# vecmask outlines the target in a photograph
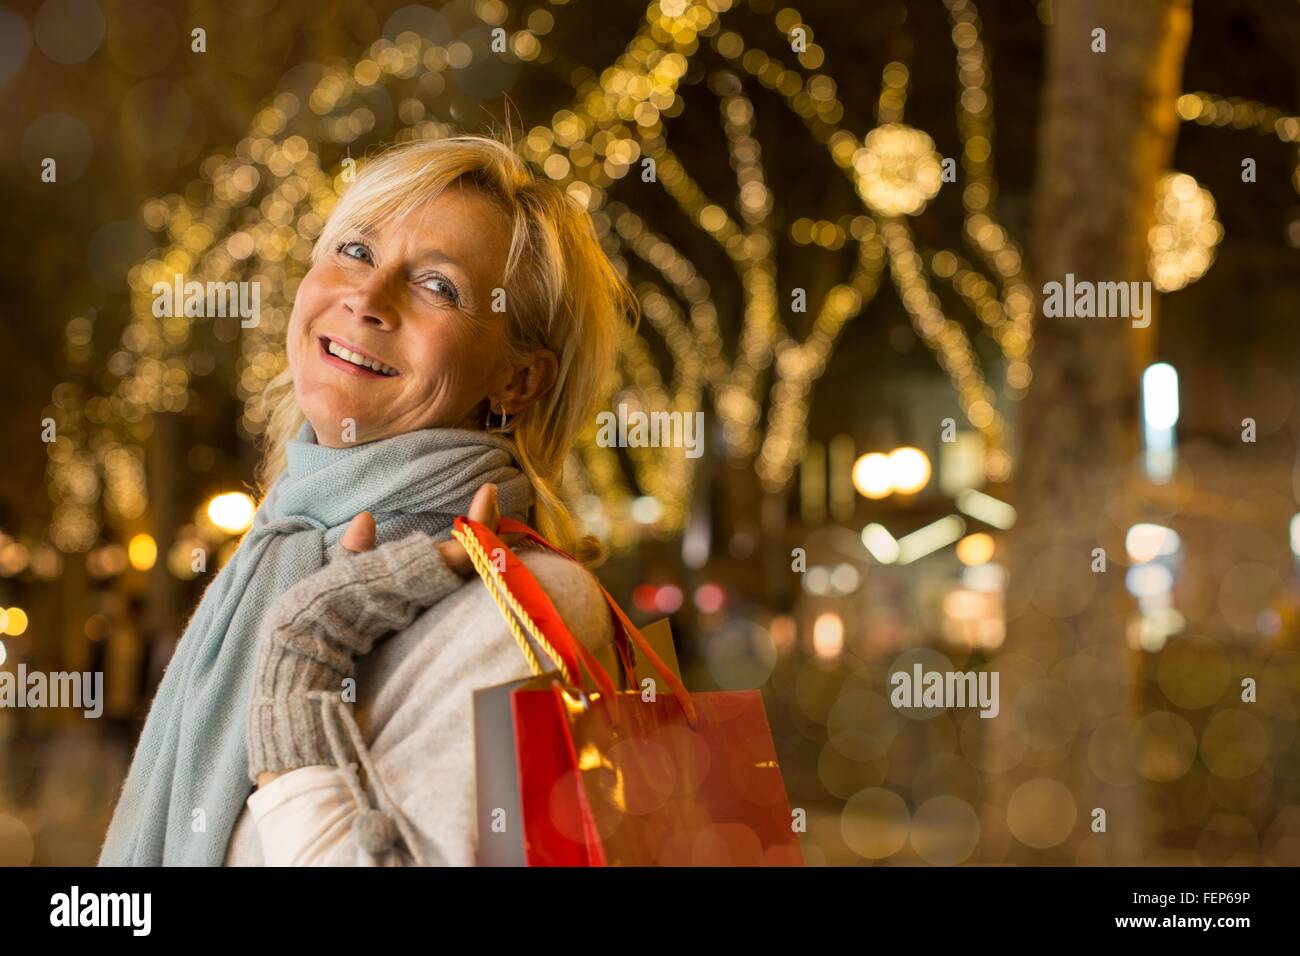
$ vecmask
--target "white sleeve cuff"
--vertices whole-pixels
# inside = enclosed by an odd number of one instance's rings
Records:
[[[254,791],[245,801],[256,824],[266,866],[347,865],[351,853],[338,853],[352,845],[351,826],[359,812],[341,769],[335,766],[313,765],[286,772],[267,785]]]

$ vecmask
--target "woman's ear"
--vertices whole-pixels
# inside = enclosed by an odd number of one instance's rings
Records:
[[[517,366],[509,383],[491,398],[492,408],[502,410],[508,415],[518,414],[530,406],[555,385],[558,374],[558,357],[548,349],[539,349],[528,356],[525,364]]]

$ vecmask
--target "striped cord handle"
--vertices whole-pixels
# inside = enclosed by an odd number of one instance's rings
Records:
[[[541,633],[529,614],[523,609],[501,579],[500,575],[483,546],[472,532],[457,525],[450,532],[467,552],[472,564],[501,613],[511,633],[527,661],[534,676],[541,675],[545,671],[524,634],[524,629],[545,652],[568,684],[575,684],[574,677],[564,659]]]

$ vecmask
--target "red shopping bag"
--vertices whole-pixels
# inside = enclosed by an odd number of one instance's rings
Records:
[[[483,704],[508,697],[514,753],[513,776],[518,798],[517,836],[522,840],[521,862],[535,866],[715,866],[804,865],[760,692],[756,691],[690,693],[607,592],[620,664],[630,678],[639,653],[662,679],[667,691],[618,690],[612,678],[585,646],[574,637],[530,572],[489,529],[477,522],[458,517],[454,533],[467,550],[534,669],[535,678],[476,694],[476,735],[482,785],[484,764],[504,762],[484,738]],[[562,555],[526,525],[503,518],[500,532],[521,534]],[[490,840],[484,824],[509,813],[480,804],[480,850]],[[544,671],[532,645],[555,664],[555,672]],[[510,835],[508,820],[494,834]]]

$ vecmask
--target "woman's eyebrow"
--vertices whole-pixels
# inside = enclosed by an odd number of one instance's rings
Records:
[[[468,271],[461,261],[439,249],[428,249],[414,257],[412,261],[416,263],[434,262],[444,265],[449,265],[468,276]]]

